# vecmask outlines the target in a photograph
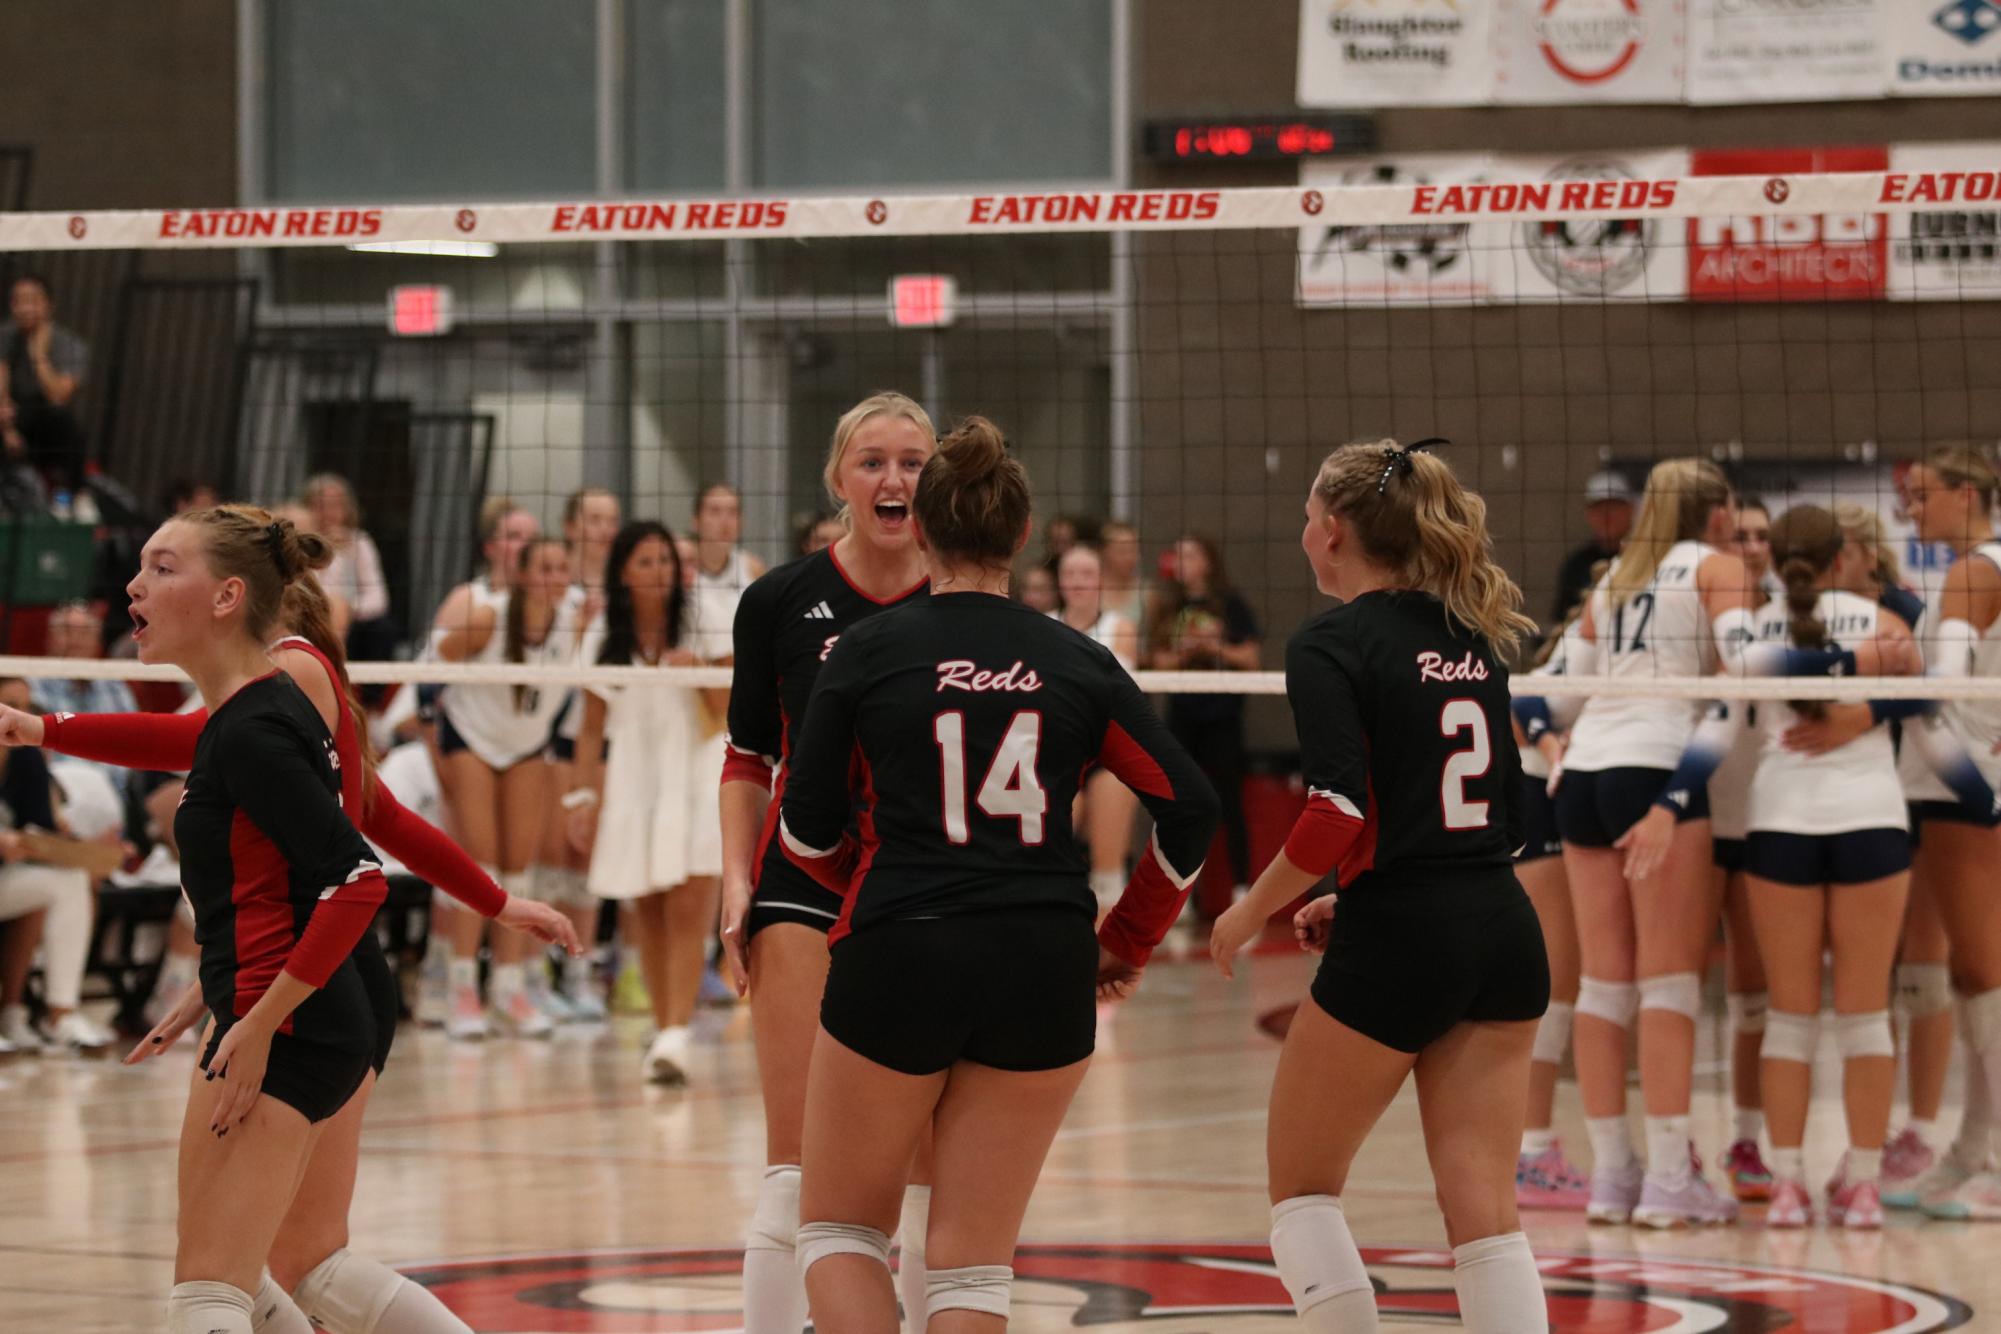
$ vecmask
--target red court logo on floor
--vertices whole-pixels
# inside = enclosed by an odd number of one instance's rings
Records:
[[[1554,1334],[1764,1334],[1782,1329],[1840,1334],[1931,1334],[1967,1325],[1972,1310],[1956,1299],[1905,1285],[1845,1275],[1773,1267],[1622,1254],[1557,1252],[1539,1256]],[[449,1263],[406,1271],[486,1334],[720,1334],[741,1329],[739,1251],[691,1249],[561,1254]],[[1021,1330],[1129,1328],[1179,1334],[1237,1320],[1293,1320],[1292,1308],[1264,1245],[1168,1244],[1138,1245],[1024,1244],[1017,1255],[1012,1326]],[[1430,1328],[1457,1323],[1449,1250],[1364,1247],[1385,1329]]]

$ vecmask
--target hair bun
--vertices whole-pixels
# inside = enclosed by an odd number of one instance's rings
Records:
[[[966,418],[940,442],[939,453],[947,459],[954,471],[964,481],[977,481],[992,475],[1008,460],[1006,440],[999,427],[983,416],[973,415]]]
[[[325,568],[332,560],[334,553],[331,543],[319,533],[301,529],[289,519],[279,518],[269,523],[266,533],[282,578],[286,584],[291,584],[310,572]]]

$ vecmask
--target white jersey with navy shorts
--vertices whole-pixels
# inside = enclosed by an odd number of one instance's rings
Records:
[[[1781,738],[1800,718],[1784,701],[1762,701],[1758,709],[1756,770],[1751,783],[1745,870],[1754,877],[1805,886],[1873,881],[1908,869],[1909,855],[1905,801],[1889,724],[1881,722],[1835,750],[1814,756],[1786,748]],[[1815,608],[1831,646],[1850,649],[1876,636],[1881,609],[1875,600],[1836,589],[1821,593]],[[1789,612],[1783,603],[1771,603],[1759,614],[1757,632],[1760,644],[1785,644],[1789,639]]]
[[[1712,853],[1714,864],[1727,871],[1743,870],[1744,843],[1749,831],[1750,784],[1757,769],[1762,737],[1758,729],[1758,708],[1754,705],[1745,705],[1746,719],[1731,748],[1708,780],[1708,802],[1712,827]],[[1768,600],[1763,611],[1776,604]]]
[[[447,686],[438,704],[452,737],[494,770],[503,770],[542,753],[548,746],[554,723],[568,692],[560,686],[531,686],[519,691],[512,684],[457,684]],[[578,631],[575,609],[560,602],[546,634],[540,644],[524,646],[522,665],[574,666]],[[482,648],[465,661],[498,664],[506,662],[507,594],[499,594],[495,623]],[[458,748],[441,735],[441,747],[447,751]]]

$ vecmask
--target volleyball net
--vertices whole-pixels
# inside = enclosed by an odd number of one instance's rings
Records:
[[[1486,501],[1497,554],[1545,627],[1555,624],[1594,543],[1609,554],[1656,461],[1710,459],[1773,520],[1794,504],[1851,502],[1874,514],[1906,584],[1934,592],[1953,550],[1919,537],[1899,494],[1904,469],[1939,445],[2001,439],[2001,178],[1981,145],[1904,153],[1667,153],[1540,160],[1436,156],[1306,168],[1298,185],[1243,189],[1052,189],[957,194],[255,207],[0,215],[0,268],[39,276],[90,358],[73,412],[96,469],[94,525],[80,522],[76,496],[49,500],[100,538],[86,579],[75,574],[77,538],[23,512],[0,559],[7,674],[152,676],[134,664],[37,658],[36,615],[61,593],[118,607],[137,540],[194,484],[265,505],[302,502],[313,478],[343,478],[380,558],[388,605],[352,609],[377,627],[357,681],[629,681],[639,669],[414,664],[447,591],[482,568],[481,510],[502,495],[558,536],[574,492],[602,487],[623,513],[775,564],[800,552],[834,507],[820,480],[833,423],[858,398],[891,387],[921,401],[942,426],[979,412],[1005,429],[1036,484],[1038,523],[1016,575],[1027,599],[1061,600],[1060,533],[1097,548],[1102,602],[1132,608],[1148,690],[1279,694],[1276,672],[1209,672],[1196,648],[1256,632],[1269,665],[1290,629],[1321,606],[1299,549],[1301,505],[1320,458],[1346,440],[1426,439]],[[1733,685],[1732,695],[1793,698],[1984,694],[1986,682],[1792,681]],[[1538,682],[1538,693],[1717,694],[1713,680]],[[698,532],[697,501],[712,483],[734,488],[740,510]],[[724,668],[648,669],[644,680],[723,685]]]

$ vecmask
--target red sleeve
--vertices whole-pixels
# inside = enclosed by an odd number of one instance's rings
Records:
[[[1336,793],[1315,788],[1309,789],[1307,805],[1297,819],[1284,847],[1286,858],[1302,870],[1320,878],[1339,866],[1366,828],[1366,821],[1350,800]]]
[[[447,835],[401,804],[380,781],[373,784],[373,795],[364,812],[361,832],[415,875],[488,918],[496,917],[508,901],[506,892]]]
[[[759,753],[743,750],[733,745],[727,745],[721,779],[722,784],[741,781],[755,784],[768,793],[772,785],[774,766],[769,758]]]
[[[823,887],[844,897],[848,894],[854,872],[859,860],[859,844],[844,832],[835,847],[825,850],[815,849],[799,841],[786,826],[782,816],[778,824],[778,837],[787,859],[804,871]]]
[[[283,970],[316,989],[324,987],[335,970],[349,957],[365,932],[371,928],[379,908],[386,898],[387,882],[380,870],[369,863],[357,869],[352,879],[314,905],[306,929],[287,957]]]
[[[196,743],[208,716],[205,709],[191,713],[53,714],[44,716],[44,748],[62,754],[136,770],[185,771],[193,766]]]
[[[1134,967],[1145,967],[1153,950],[1177,918],[1200,869],[1199,865],[1185,878],[1176,875],[1163,858],[1157,840],[1152,840],[1118,901],[1099,928],[1098,937],[1103,948]]]

